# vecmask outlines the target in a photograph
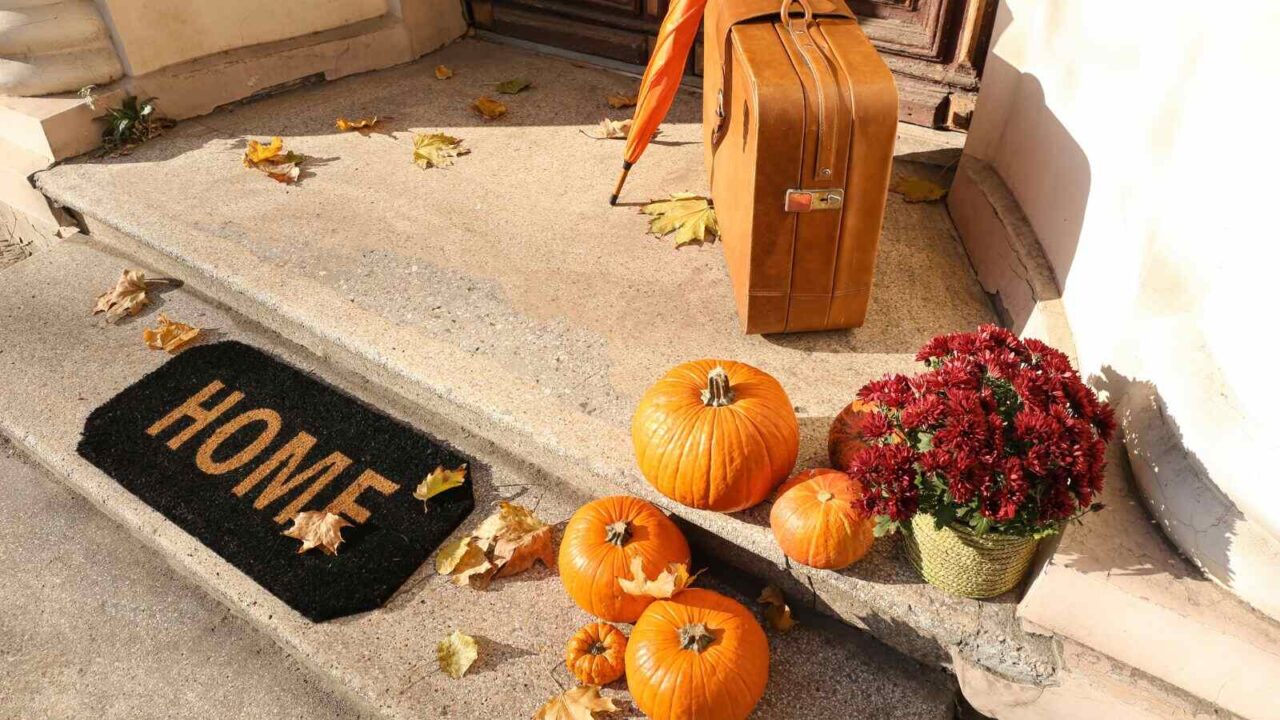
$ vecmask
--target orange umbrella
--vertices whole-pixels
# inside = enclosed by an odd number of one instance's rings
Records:
[[[610,204],[615,206],[630,169],[645,149],[669,110],[681,82],[690,49],[695,39],[707,0],[672,0],[657,36],[654,49],[641,82],[635,112],[624,150],[623,168],[614,191],[610,198]]]

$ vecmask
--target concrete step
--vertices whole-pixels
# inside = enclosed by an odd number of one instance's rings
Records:
[[[562,523],[586,495],[453,421],[388,393],[378,385],[184,289],[167,292],[139,318],[113,326],[88,313],[95,297],[132,263],[73,239],[5,270],[0,288],[0,430],[63,482],[90,501],[188,577],[369,713],[391,718],[452,717],[526,718],[558,688],[549,670],[559,661],[563,640],[589,617],[572,605],[553,571],[537,568],[482,592],[452,586],[426,563],[382,609],[324,623],[309,622],[75,453],[83,422],[93,409],[165,361],[165,354],[145,349],[139,335],[159,311],[213,331],[218,339],[236,339],[264,349],[476,458],[476,519],[488,514],[501,497],[523,497],[549,522]],[[771,680],[757,718],[808,720],[851,711],[878,718],[949,718],[955,693],[951,678],[938,669],[924,667],[852,628],[801,609],[801,628],[784,635],[771,634]],[[479,638],[482,658],[470,674],[455,682],[437,670],[434,643],[457,628]],[[729,578],[758,591],[759,582],[730,573]],[[135,594],[123,586],[122,602]],[[625,700],[624,688],[608,690]],[[153,277],[161,269],[143,267]]]
[[[314,675],[252,627],[168,567],[161,558],[80,497],[60,485],[48,473],[27,461],[12,444],[0,437],[0,511],[6,519],[0,526],[0,576],[5,579],[6,598],[0,628],[0,718],[79,720],[126,717],[132,720],[302,718],[337,720],[366,717],[350,703],[323,690]]]
[[[788,565],[767,529],[767,506],[728,516],[680,507],[655,494],[635,470],[628,427],[636,397],[668,367],[696,357],[729,357],[755,364],[779,378],[801,415],[801,467],[826,464],[825,437],[830,421],[862,383],[889,371],[912,369],[915,349],[937,333],[968,329],[995,319],[940,204],[907,204],[891,195],[870,315],[859,331],[776,337],[742,336],[718,246],[681,248],[645,236],[646,219],[634,211],[638,200],[703,187],[698,95],[681,94],[661,135],[636,168],[618,209],[604,203],[619,165],[620,143],[591,140],[580,133],[609,114],[604,95],[635,80],[550,57],[466,40],[406,66],[302,89],[190,121],[127,157],[62,165],[36,176],[48,196],[81,213],[94,241],[189,282],[191,286],[415,408],[440,416],[585,494],[622,491],[649,498],[680,518],[707,550],[810,598],[811,605],[861,628],[925,663],[948,665],[953,650],[1001,676],[1036,685],[1052,681],[1055,662],[1051,640],[1026,634],[1015,621],[1013,594],[988,603],[952,598],[922,583],[906,563],[895,537],[879,543],[868,558],[845,572],[814,571]],[[296,187],[275,184],[240,164],[245,140],[283,134],[286,146],[313,157],[307,175]],[[473,150],[450,169],[422,171],[409,161],[414,130],[442,130],[463,138]],[[499,80],[519,76],[533,80],[533,89],[505,99],[511,110],[500,122],[481,121],[467,106]],[[335,116],[391,115],[384,131],[366,137],[333,131]],[[434,79],[436,63],[455,69],[452,81]],[[913,158],[928,150],[914,137],[903,148]]]

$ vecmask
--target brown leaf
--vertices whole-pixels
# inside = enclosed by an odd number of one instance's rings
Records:
[[[502,94],[517,94],[532,86],[532,82],[526,79],[521,78],[517,78],[495,84],[495,89]]]
[[[533,720],[594,720],[594,712],[613,712],[618,709],[611,699],[602,697],[597,686],[580,686],[569,690],[552,698],[534,714]]]
[[[772,628],[781,632],[786,632],[792,629],[795,625],[790,608],[787,604],[785,598],[779,589],[774,585],[770,584],[763,589],[757,601],[764,606],[764,615],[767,621]]]
[[[629,95],[619,92],[613,92],[606,96],[606,102],[612,108],[618,109],[636,106],[638,97],[634,94]]]
[[[651,580],[645,575],[643,558],[637,556],[632,558],[630,567],[632,578],[619,578],[617,582],[623,591],[631,595],[652,597],[660,599],[667,599],[691,585],[698,574],[690,575],[687,566],[683,563],[673,563]]]
[[[718,225],[714,209],[706,198],[692,193],[675,193],[665,200],[651,202],[640,209],[642,213],[653,216],[649,228],[650,234],[661,237],[674,233],[676,247],[695,242],[705,242],[718,236]]]
[[[109,321],[114,321],[126,315],[135,315],[150,302],[147,293],[144,271],[125,269],[115,287],[98,297],[93,314],[106,313]]]
[[[338,547],[343,541],[341,534],[342,528],[352,525],[347,520],[333,513],[318,511],[305,511],[298,513],[293,519],[294,525],[281,534],[303,541],[298,553],[300,554],[314,548],[319,547],[329,555],[336,555]]]
[[[336,127],[340,132],[359,131],[366,131],[371,130],[381,121],[377,115],[372,117],[349,120],[343,117],[338,117],[335,122]]]
[[[497,511],[484,520],[470,535],[443,547],[435,560],[438,574],[451,575],[454,584],[483,589],[492,577],[506,577],[528,570],[536,560],[549,567],[555,567],[556,559],[553,543],[553,528],[540,520],[524,507],[503,501]]]
[[[435,167],[448,167],[453,165],[454,159],[459,156],[469,154],[470,150],[461,146],[462,140],[443,133],[433,133],[429,134],[417,133],[414,137],[414,148],[413,161],[420,167],[424,169]]]
[[[454,71],[450,68],[442,64],[436,66],[434,72],[437,79],[444,80],[453,77]]]
[[[472,109],[488,120],[493,120],[501,117],[506,114],[507,108],[504,104],[487,96],[483,96],[474,100],[471,106]]]
[[[144,342],[151,348],[164,350],[172,354],[197,338],[201,334],[202,330],[183,323],[171,321],[164,313],[160,313],[157,318],[158,324],[155,329],[148,328],[143,331]]]
[[[601,121],[600,125],[596,128],[594,133],[583,133],[593,138],[598,139],[625,139],[628,135],[633,122],[631,119],[619,120],[613,120],[606,118]]]
[[[243,160],[245,167],[259,170],[278,182],[289,184],[297,181],[301,171],[300,166],[305,157],[295,152],[283,152],[283,140],[278,136],[272,138],[269,144],[264,145],[254,140],[249,140]]]
[[[890,185],[890,190],[903,196],[904,201],[909,203],[937,201],[946,195],[948,190],[926,179],[909,175],[896,175]]]

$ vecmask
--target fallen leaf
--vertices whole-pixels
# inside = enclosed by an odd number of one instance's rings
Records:
[[[160,313],[157,318],[158,324],[155,329],[148,328],[143,331],[144,342],[153,349],[162,349],[172,354],[194,340],[201,334],[202,330],[180,322],[173,322],[164,313]]]
[[[374,116],[355,120],[348,120],[342,116],[336,119],[335,124],[338,130],[342,132],[368,130],[372,130],[379,122],[379,116]]]
[[[675,247],[695,242],[705,242],[718,236],[718,226],[714,209],[705,197],[690,193],[674,193],[667,200],[653,201],[641,208],[642,213],[653,216],[649,228],[649,234],[660,237],[675,233]]]
[[[246,166],[250,167],[254,164],[272,159],[279,155],[283,148],[283,142],[281,137],[277,136],[272,138],[268,144],[264,145],[255,140],[249,140],[247,146],[244,161]]]
[[[113,322],[126,315],[135,315],[150,302],[147,296],[145,275],[143,271],[125,269],[115,287],[98,297],[93,314],[105,312],[109,320]]]
[[[342,528],[352,525],[346,519],[333,513],[318,511],[305,511],[298,513],[293,519],[294,525],[281,534],[303,541],[298,553],[300,554],[314,548],[319,547],[329,555],[336,555],[338,547],[343,541],[341,534]]]
[[[606,118],[602,120],[595,133],[587,135],[596,139],[625,139],[628,135],[633,122],[631,119],[619,120],[611,120]]]
[[[671,563],[654,578],[650,579],[645,575],[643,558],[637,556],[632,558],[630,567],[632,578],[619,578],[618,583],[624,592],[637,596],[648,596],[660,599],[667,599],[691,585],[697,575],[689,575],[687,566],[683,563]]]
[[[517,78],[495,84],[496,91],[503,94],[517,94],[528,88],[532,85],[531,81],[521,78]]]
[[[890,185],[890,190],[903,196],[904,201],[911,203],[937,201],[946,195],[947,189],[936,184],[926,179],[909,175],[896,175]]]
[[[774,585],[770,584],[763,589],[757,601],[764,606],[764,615],[767,621],[772,628],[781,632],[786,632],[792,629],[795,625],[790,608],[787,604],[785,598],[779,589]]]
[[[249,140],[243,160],[245,167],[259,170],[278,182],[289,184],[295,182],[301,174],[300,165],[305,157],[295,152],[283,152],[283,140],[278,136],[272,138],[269,144],[264,145],[255,140]]]
[[[612,108],[618,109],[636,106],[638,95],[629,95],[618,92],[614,92],[606,96],[606,102]]]
[[[441,670],[454,679],[458,679],[463,676],[478,657],[478,647],[474,638],[456,630],[437,644],[437,658]]]
[[[465,480],[467,467],[465,463],[458,468],[451,470],[446,470],[443,466],[439,466],[426,477],[419,485],[413,494],[415,498],[421,500],[425,503],[436,495],[462,485]]]
[[[597,686],[580,686],[553,697],[535,713],[532,720],[594,720],[594,712],[614,712],[618,709],[611,699],[602,697]]]
[[[483,589],[492,577],[507,577],[524,571],[540,560],[548,567],[555,567],[556,558],[553,546],[553,528],[540,520],[524,507],[503,501],[500,505],[499,510],[488,517],[468,536],[443,547],[436,557],[436,568],[438,573],[452,576],[452,582],[457,585]]]
[[[451,78],[454,74],[453,70],[442,64],[436,66],[434,71],[437,79],[442,80]]]
[[[443,133],[438,132],[429,134],[417,133],[414,137],[414,147],[413,160],[420,168],[447,167],[453,165],[454,158],[470,153],[469,149],[462,147],[462,140]]]
[[[487,96],[483,96],[478,98],[471,104],[471,108],[488,120],[496,119],[506,114],[507,110],[506,106],[502,103]]]

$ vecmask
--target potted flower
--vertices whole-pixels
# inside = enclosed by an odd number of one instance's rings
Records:
[[[996,596],[1017,586],[1031,563],[1039,540],[1060,531],[1066,522],[1102,507],[1095,501],[1103,486],[1106,445],[1114,429],[1113,411],[1084,384],[1064,354],[1034,339],[1021,340],[1003,328],[984,326],[975,332],[938,336],[925,345],[916,358],[929,368],[916,376],[892,375],[866,384],[857,395],[870,408],[859,429],[866,446],[855,454],[849,470],[864,485],[863,508],[877,519],[877,535],[903,529],[908,557],[926,581],[954,594],[980,598]]]

